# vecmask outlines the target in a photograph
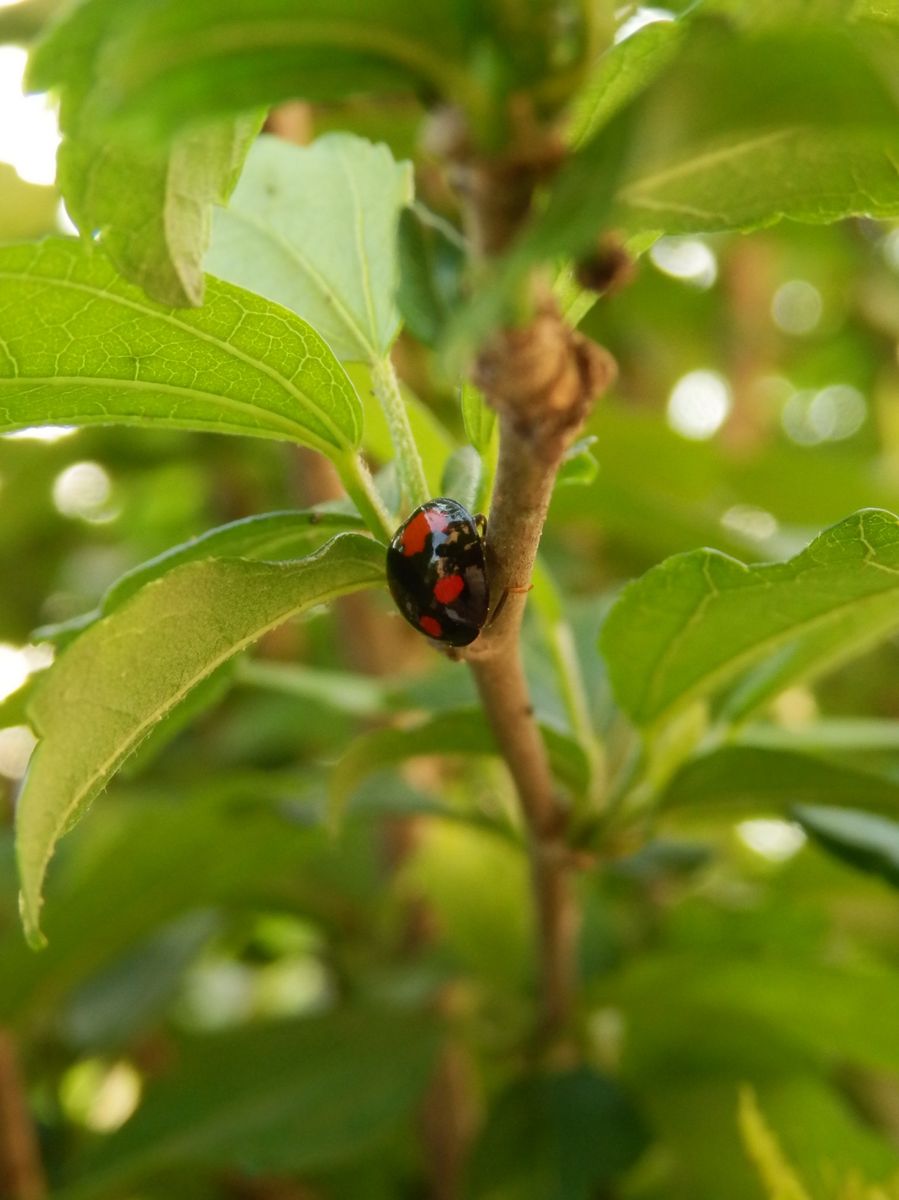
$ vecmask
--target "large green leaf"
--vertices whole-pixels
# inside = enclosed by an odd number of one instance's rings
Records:
[[[410,1113],[427,1082],[439,1042],[434,1024],[416,1015],[357,1011],[338,1013],[306,1021],[255,1026],[181,1043],[177,1070],[150,1088],[136,1116],[81,1163],[80,1181],[60,1193],[60,1200],[123,1194],[145,1180],[174,1167],[230,1168],[269,1172],[306,1171],[324,1168],[354,1158],[383,1142]]]
[[[899,813],[899,779],[887,772],[868,767],[863,755],[845,760],[822,753],[817,754],[795,749],[739,744],[726,746],[697,756],[686,763],[668,784],[661,801],[663,808],[680,809],[707,817],[711,809],[728,819],[752,813],[789,815],[793,805],[838,806],[872,809],[888,813]]]
[[[591,26],[583,5],[571,0],[534,0],[523,7],[495,0],[480,5],[467,0],[425,0],[413,5],[401,0],[308,0],[300,7],[292,0],[234,0],[226,6],[211,0],[194,0],[189,6],[173,0],[90,0],[61,20],[39,50],[41,84],[56,61],[78,57],[72,43],[78,37],[99,38],[103,49],[98,100],[112,120],[125,123],[132,135],[158,138],[208,118],[296,97],[329,101],[368,92],[410,92],[449,99],[480,119],[477,136],[490,137],[490,101],[523,84],[540,89],[544,103],[561,104],[574,87],[589,44]]]
[[[781,662],[790,661],[777,674],[777,687],[818,674],[880,640],[899,624],[899,518],[880,510],[863,510],[825,531],[800,554],[786,563],[747,566],[713,550],[698,550],[670,558],[624,589],[609,615],[600,638],[615,693],[624,710],[638,725],[652,725],[695,699],[715,691],[743,671],[783,651]]]
[[[741,35],[712,24],[693,21],[681,35],[645,32],[654,52],[637,64],[654,82],[621,113],[632,113],[634,131],[614,203],[612,225],[627,235],[754,228],[787,217],[808,221],[832,221],[858,212],[883,217],[899,213],[899,186],[893,164],[897,156],[899,105],[888,83],[899,65],[899,43],[882,27],[873,35],[865,28],[783,30],[756,36]],[[604,198],[603,172],[615,147],[615,119],[582,145],[556,186],[556,196],[531,236],[553,218],[553,208],[577,185],[582,209],[591,208],[594,192]],[[655,76],[659,60],[673,55],[672,46],[680,50],[671,66]],[[615,111],[614,95],[597,117]]]
[[[799,805],[792,810],[792,815],[812,838],[834,856],[867,873],[880,876],[894,887],[899,887],[899,822],[872,813],[839,809],[829,809]]]
[[[101,254],[71,239],[50,239],[39,244],[0,248],[0,430],[10,430],[40,424],[131,424],[236,433],[297,441],[335,457],[356,446],[361,435],[361,408],[352,385],[320,336],[300,319],[280,307],[226,283],[210,280],[206,304],[199,311],[168,310],[146,299],[142,292],[121,280]]]
[[[894,129],[785,127],[767,132],[723,139],[718,146],[705,145],[652,168],[631,172],[622,182],[614,218],[629,236],[653,231],[668,234],[756,228],[771,225],[784,218],[812,222],[832,222],[851,215],[894,217],[899,214],[899,191],[894,164],[899,152],[899,133]]]
[[[151,150],[111,141],[96,133],[89,110],[83,117],[78,133],[68,133],[59,148],[58,179],[69,215],[85,238],[95,237],[120,272],[158,302],[175,307],[202,304],[205,288],[203,260],[211,235],[212,205],[226,202],[246,152],[262,121],[258,116],[221,120],[179,136],[169,148]]]
[[[59,625],[42,628],[37,636],[64,644],[85,627],[111,612],[145,585],[183,563],[216,557],[234,556],[253,559],[280,560],[296,557],[309,547],[309,542],[337,533],[359,529],[364,525],[360,517],[354,515],[313,509],[267,513],[241,519],[207,531],[188,542],[171,548],[130,570],[108,588],[96,610]]]
[[[210,272],[286,306],[314,326],[340,360],[376,362],[386,354],[400,327],[394,299],[397,285],[397,230],[400,212],[412,199],[413,184],[410,164],[396,164],[388,148],[348,134],[332,134],[303,149],[273,137],[261,137],[250,151],[245,170],[227,209],[216,214],[213,242],[208,262]]]
[[[783,957],[782,952],[713,958],[707,945],[664,952],[634,962],[606,984],[609,1002],[621,1005],[631,1016],[635,1035],[630,1057],[639,1061],[664,1047],[664,1060],[681,1081],[720,1066],[715,1030],[727,1028],[734,1017],[774,1039],[777,1034],[824,1066],[852,1061],[876,1070],[895,1070],[899,1061],[899,1028],[894,1018],[895,970],[871,963],[861,967]],[[729,1049],[730,1062],[768,1058],[768,1070],[778,1070],[777,1056],[762,1038],[743,1038],[743,1047]],[[710,1025],[701,1046],[684,1037],[685,1029],[702,1029]],[[666,1020],[659,1021],[659,996],[666,997]]]
[[[62,35],[57,31],[37,50],[31,65],[32,83],[42,88],[57,88],[60,95],[60,125],[63,137],[58,156],[58,180],[70,216],[86,239],[97,238],[119,271],[161,303],[176,306],[201,304],[204,292],[203,257],[209,241],[213,203],[224,203],[236,182],[242,161],[261,124],[262,114],[221,119],[195,126],[164,147],[148,146],[143,138],[111,140],[100,130],[96,88],[108,28],[122,10],[106,0],[71,8]]]
[[[236,653],[285,620],[333,597],[377,584],[384,577],[383,550],[378,544],[357,534],[340,535],[311,557],[288,563],[258,563],[236,558],[185,563],[147,586],[76,640],[45,676],[28,710],[40,742],[34,754],[17,810],[17,847],[26,930],[31,941],[40,941],[38,922],[43,878],[56,844],[145,737],[199,684]]]

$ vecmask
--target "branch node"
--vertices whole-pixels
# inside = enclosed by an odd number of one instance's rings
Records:
[[[567,326],[554,306],[546,306],[527,327],[502,330],[493,336],[482,349],[475,363],[474,379],[494,408],[502,415],[509,417],[519,437],[531,443],[545,461],[555,463],[582,425],[597,398],[614,380],[616,371],[615,361],[607,351],[577,331]]]

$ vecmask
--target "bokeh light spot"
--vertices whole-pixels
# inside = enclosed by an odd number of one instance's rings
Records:
[[[786,333],[797,336],[807,335],[815,330],[819,324],[823,313],[823,302],[819,290],[806,280],[791,280],[780,286],[774,294],[771,307],[772,318],[779,329]]]
[[[692,440],[707,440],[717,432],[729,414],[732,402],[730,390],[726,380],[718,373],[708,370],[696,370],[682,377],[674,386],[670,395],[667,408],[667,417],[670,427],[682,436]]]
[[[668,10],[663,8],[648,6],[639,6],[633,14],[623,22],[616,32],[614,38],[616,44],[624,41],[647,25],[660,22],[670,22],[675,20],[675,14]]]
[[[881,250],[886,261],[894,270],[899,271],[899,228],[895,228],[885,235],[881,244]]]
[[[801,828],[794,823],[774,818],[747,819],[736,826],[737,833],[741,841],[756,854],[773,862],[783,862],[794,856],[804,845],[806,838]]]
[[[93,521],[109,519],[108,505],[112,488],[110,477],[103,467],[94,462],[85,461],[73,464],[59,474],[53,484],[53,501],[58,511],[65,516]]]
[[[52,444],[74,434],[78,431],[76,427],[45,425],[47,426],[28,427],[3,435],[7,440],[28,440],[44,442]]]
[[[0,46],[0,108],[5,116],[0,126],[0,160],[10,163],[24,181],[36,184],[53,185],[56,172],[56,152],[60,139],[56,112],[45,95],[24,95],[23,81],[27,57],[25,50],[16,46]]]
[[[755,506],[741,504],[730,507],[721,517],[721,525],[730,531],[756,541],[765,541],[775,536],[779,530],[779,522],[773,514]]]
[[[30,728],[24,725],[17,725],[0,729],[0,776],[13,780],[19,780],[24,776],[32,753],[36,743],[36,739]]]
[[[142,1080],[136,1069],[128,1062],[120,1061],[110,1065],[93,1057],[77,1063],[66,1072],[60,1083],[60,1099],[63,1109],[72,1120],[98,1133],[109,1133],[120,1127],[135,1111],[141,1098]]]
[[[650,259],[659,270],[668,275],[683,281],[703,290],[710,288],[716,282],[718,271],[717,258],[709,246],[699,239],[683,237],[663,237],[653,245],[649,252]]]
[[[846,384],[833,384],[817,391],[803,390],[794,393],[787,401],[782,410],[781,421],[787,436],[800,445],[814,445],[828,441],[839,441],[851,437],[861,428],[867,417],[867,404],[864,396],[857,388]]]

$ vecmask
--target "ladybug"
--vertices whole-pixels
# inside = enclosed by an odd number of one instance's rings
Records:
[[[408,622],[434,642],[455,647],[466,646],[475,640],[487,620],[489,604],[484,538],[487,523],[482,516],[476,517],[455,500],[437,497],[418,507],[398,529],[388,547],[386,570],[390,591],[399,610]]]

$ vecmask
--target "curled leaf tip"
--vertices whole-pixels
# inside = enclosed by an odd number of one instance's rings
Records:
[[[19,910],[26,941],[30,948],[35,951],[43,950],[47,945],[47,939],[40,928],[39,917],[39,904],[36,908],[27,898],[24,892],[20,890],[19,897]]]

